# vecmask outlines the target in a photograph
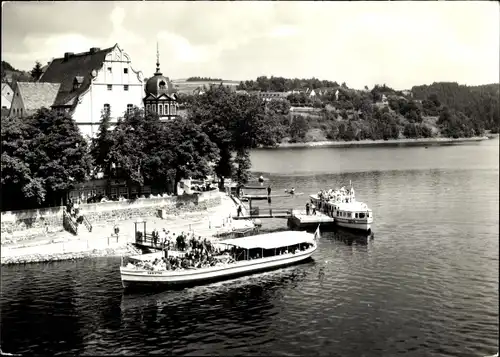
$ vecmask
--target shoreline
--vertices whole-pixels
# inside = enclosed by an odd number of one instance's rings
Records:
[[[125,233],[120,234],[121,238],[111,245],[100,247],[90,248],[85,248],[85,241],[97,243],[100,238],[83,236],[73,236],[65,231],[60,232],[61,237],[52,237],[48,239],[44,237],[36,237],[4,245],[2,244],[1,266],[37,263],[44,263],[67,260],[88,259],[100,257],[118,257],[123,255],[138,254],[136,249],[131,243],[136,240],[131,229],[136,218],[116,222],[121,227],[120,231]],[[159,229],[164,227],[173,232],[193,231],[200,235],[210,237],[234,227],[226,225],[227,217],[236,215],[236,205],[230,197],[223,195],[219,204],[204,211],[183,212],[161,219],[157,217],[144,217],[149,222],[148,232],[155,228]],[[111,232],[115,223],[103,222],[101,224],[97,223],[95,229],[104,232]],[[61,245],[78,246],[70,251],[61,250]],[[25,254],[8,253],[18,248],[24,250]]]
[[[258,149],[275,149],[298,148],[325,147],[345,147],[368,146],[388,146],[404,144],[410,145],[412,144],[416,145],[431,144],[449,143],[470,142],[488,140],[499,136],[487,136],[464,138],[445,138],[441,137],[433,138],[399,139],[381,140],[371,140],[349,141],[320,141],[314,142],[292,143],[281,143],[274,147],[263,147]]]

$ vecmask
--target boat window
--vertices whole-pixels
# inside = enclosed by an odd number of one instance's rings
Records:
[[[355,213],[355,218],[358,218],[358,213]]]
[[[364,217],[365,219],[365,214],[363,213],[359,213],[359,218],[363,219]]]

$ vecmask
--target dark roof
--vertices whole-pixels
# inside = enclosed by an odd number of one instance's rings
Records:
[[[59,91],[60,87],[59,83],[31,82],[18,82],[17,87],[24,103],[24,107],[26,111],[32,111],[37,110],[43,107],[50,108],[53,104]]]
[[[157,97],[163,94],[172,94],[176,92],[169,78],[165,77],[160,73],[155,73],[154,77],[149,78],[145,85],[145,89],[146,95],[153,95]],[[161,82],[162,86],[159,86]]]
[[[77,97],[86,91],[90,87],[92,70],[99,70],[103,65],[106,55],[114,49],[116,45],[106,49],[93,52],[87,52],[70,55],[68,59],[62,58],[57,58],[52,61],[41,77],[39,81],[61,84],[59,92],[53,106],[68,105],[72,105]],[[81,86],[75,90],[73,85],[75,77],[83,77],[83,82]]]

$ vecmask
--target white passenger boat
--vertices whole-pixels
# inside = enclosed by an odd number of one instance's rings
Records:
[[[317,242],[320,236],[319,226],[314,234],[298,231],[277,232],[246,237],[219,241],[215,243],[223,253],[212,257],[212,265],[203,267],[196,263],[197,267],[189,267],[173,270],[167,266],[160,268],[150,265],[151,261],[162,259],[163,252],[127,257],[128,262],[123,261],[120,270],[123,288],[129,288],[142,286],[153,287],[159,287],[171,285],[186,285],[203,284],[213,281],[226,279],[274,269],[302,262],[310,258],[317,248]],[[170,257],[173,252],[167,252]],[[163,261],[167,261],[166,257]]]
[[[341,227],[365,231],[371,233],[371,228],[373,221],[373,211],[364,203],[355,200],[355,192],[352,186],[347,191],[344,186],[341,189],[322,191],[314,195],[310,195],[311,202],[315,205],[317,210],[326,214],[329,216],[334,218],[336,224]]]

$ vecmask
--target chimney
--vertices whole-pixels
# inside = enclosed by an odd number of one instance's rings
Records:
[[[90,54],[96,53],[96,52],[100,51],[100,48],[94,47],[92,48],[90,48]]]
[[[74,55],[74,53],[72,52],[68,52],[64,54],[64,60],[67,61],[70,57]]]

